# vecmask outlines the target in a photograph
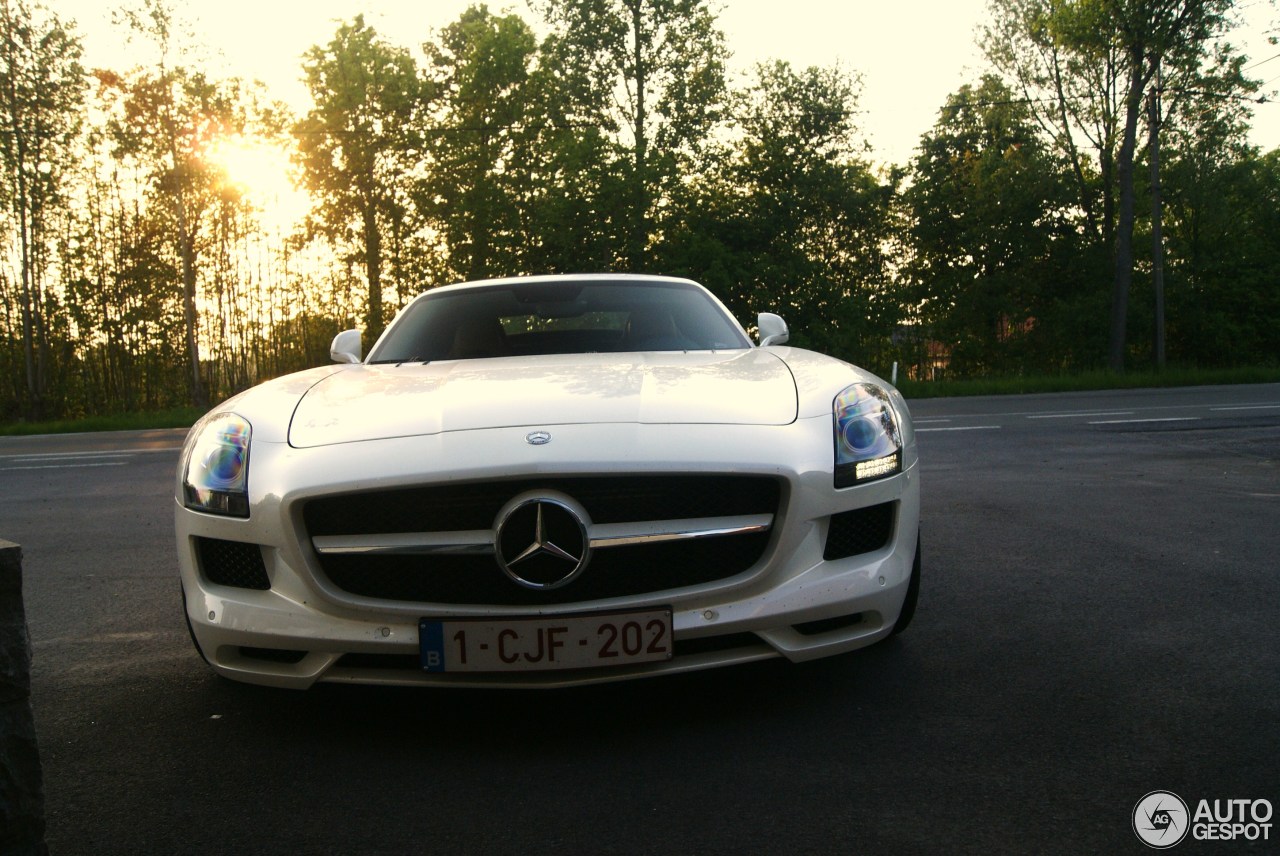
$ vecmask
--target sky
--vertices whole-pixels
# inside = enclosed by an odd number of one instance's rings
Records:
[[[743,74],[759,62],[783,58],[798,67],[836,65],[863,78],[860,126],[880,163],[906,164],[921,136],[931,128],[948,94],[977,79],[984,66],[974,38],[985,19],[986,0],[722,0],[718,21],[733,55],[731,70]],[[454,21],[474,0],[172,0],[180,22],[184,21],[206,52],[209,70],[265,82],[274,96],[301,110],[308,102],[300,77],[301,56],[310,46],[329,42],[339,22],[360,13],[386,40],[414,50],[435,31]],[[126,28],[112,24],[112,11],[122,4],[111,0],[44,0],[61,17],[75,19],[84,39],[87,64],[123,70],[139,63],[146,45],[130,44]],[[1232,39],[1256,64],[1249,74],[1268,82],[1267,91],[1280,89],[1280,47],[1267,44],[1261,32],[1280,12],[1265,0],[1242,0],[1237,5],[1246,25]],[[1252,142],[1265,150],[1280,147],[1280,98],[1256,107]],[[537,28],[540,19],[523,0],[491,0],[491,12],[514,11]]]

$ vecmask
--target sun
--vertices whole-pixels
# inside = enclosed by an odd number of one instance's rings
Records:
[[[223,173],[225,184],[233,188],[259,212],[265,225],[288,228],[298,223],[305,215],[310,205],[309,197],[293,180],[289,154],[284,145],[264,138],[244,135],[217,137],[205,151],[205,160]]]

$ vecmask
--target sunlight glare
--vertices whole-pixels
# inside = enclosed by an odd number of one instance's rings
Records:
[[[248,200],[261,217],[264,225],[273,228],[290,229],[304,217],[310,206],[310,201],[306,193],[293,182],[291,165],[288,153],[282,145],[260,137],[237,135],[218,138],[206,149],[205,160],[223,170],[226,183]]]

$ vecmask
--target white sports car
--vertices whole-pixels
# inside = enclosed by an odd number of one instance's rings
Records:
[[[786,346],[786,326],[776,315],[760,314],[758,347],[710,292],[690,280],[634,275],[572,275],[495,280],[433,289],[405,307],[363,361],[358,330],[338,334],[331,353],[338,364],[272,380],[226,401],[191,429],[176,476],[176,531],[186,615],[197,649],[221,676],[254,683],[302,689],[317,681],[462,686],[561,686],[672,673],[778,657],[801,661],[862,648],[904,629],[914,612],[919,582],[919,472],[914,434],[902,395],[878,377],[839,360]]]

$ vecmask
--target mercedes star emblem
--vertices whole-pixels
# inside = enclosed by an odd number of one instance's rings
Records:
[[[564,503],[549,497],[532,497],[517,504],[502,517],[497,527],[496,556],[499,566],[517,584],[533,590],[549,590],[561,587],[574,580],[586,567],[590,557],[589,541],[585,524],[579,513]]]

